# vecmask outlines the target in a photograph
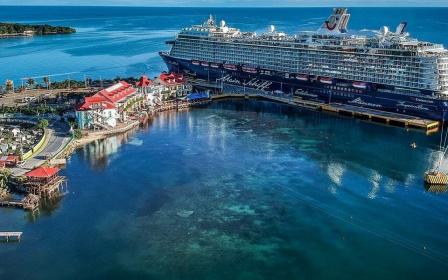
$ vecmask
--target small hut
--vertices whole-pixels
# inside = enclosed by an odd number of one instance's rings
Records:
[[[34,169],[25,174],[26,180],[24,184],[25,191],[28,193],[40,196],[41,197],[52,197],[61,194],[62,192],[63,185],[65,181],[64,177],[58,175],[60,169],[56,167],[43,166]]]

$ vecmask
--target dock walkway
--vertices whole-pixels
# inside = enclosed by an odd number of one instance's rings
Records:
[[[390,112],[362,107],[336,103],[326,103],[314,100],[307,100],[300,97],[284,96],[265,94],[249,93],[251,94],[233,93],[224,93],[211,96],[212,100],[215,100],[227,98],[262,98],[287,104],[317,110],[321,110],[327,112],[337,113],[342,115],[346,115],[358,118],[365,119],[375,122],[383,123],[393,125],[420,129],[424,130],[428,133],[438,132],[440,124],[438,121],[420,118],[413,116]]]
[[[23,232],[0,232],[0,241],[6,242],[13,241],[20,241],[22,236]]]

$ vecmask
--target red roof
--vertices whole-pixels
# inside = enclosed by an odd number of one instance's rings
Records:
[[[136,84],[137,87],[146,87],[152,85],[152,81],[146,76],[142,76]]]
[[[130,95],[134,94],[137,91],[132,86],[124,81],[120,81],[120,82],[112,86],[102,90],[97,93],[91,97],[86,97],[84,102],[77,110],[89,110],[98,108],[107,109],[112,109],[116,108],[115,103],[116,103],[121,101]]]
[[[132,86],[124,81],[120,81],[120,82],[112,86],[102,90],[93,96],[99,95],[102,96],[112,103],[120,102],[128,96],[135,93],[137,91]]]
[[[109,109],[114,109],[115,105],[102,96],[98,95],[95,95],[91,97],[85,97],[84,103],[79,107],[78,106],[78,110],[89,110],[98,108]]]
[[[160,74],[159,78],[162,83],[166,85],[173,85],[184,84],[185,82],[184,78],[182,74],[174,73],[163,73],[161,74]]]
[[[25,176],[29,177],[40,178],[46,178],[51,177],[58,173],[60,169],[56,167],[50,167],[46,166],[48,167],[39,167],[32,170],[25,174]]]

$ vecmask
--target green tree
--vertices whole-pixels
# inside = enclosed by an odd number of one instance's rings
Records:
[[[75,129],[74,132],[74,138],[77,139],[81,139],[82,137],[82,131],[79,129]]]
[[[5,168],[1,168],[0,171],[0,189],[7,190],[8,190],[8,183],[10,179],[11,175],[11,173],[9,169]]]
[[[44,119],[42,119],[38,122],[37,126],[39,129],[43,129],[47,128],[49,124],[48,120]]]
[[[35,80],[32,78],[28,78],[27,80],[27,84],[28,84],[31,89],[35,83]]]
[[[48,76],[47,76],[43,78],[43,80],[48,90],[49,88],[50,90],[50,80]]]

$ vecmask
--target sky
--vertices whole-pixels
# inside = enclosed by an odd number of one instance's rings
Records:
[[[342,6],[346,7],[363,6],[384,6],[388,7],[403,6],[416,6],[421,7],[428,6],[448,6],[448,0],[313,0],[226,0],[0,0],[0,5],[64,5],[87,6],[145,6],[192,7],[266,7],[310,7],[322,6],[337,7]]]

